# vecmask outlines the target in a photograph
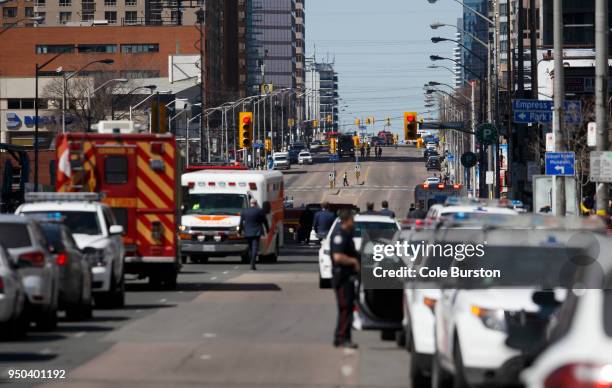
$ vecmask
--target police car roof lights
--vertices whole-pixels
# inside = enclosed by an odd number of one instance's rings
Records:
[[[86,193],[68,192],[32,192],[30,193],[26,193],[24,197],[26,203],[45,202],[100,202],[104,197],[104,193],[84,192]]]

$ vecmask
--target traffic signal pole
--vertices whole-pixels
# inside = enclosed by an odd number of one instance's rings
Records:
[[[554,98],[553,131],[555,152],[560,152],[564,151],[563,126],[564,128],[564,99],[565,93],[563,55],[563,48],[564,38],[563,29],[562,0],[554,0],[553,12],[554,48]],[[553,214],[559,216],[564,216],[566,212],[565,185],[565,178],[562,176],[553,176]]]
[[[597,151],[607,151],[609,146],[608,129],[608,113],[606,107],[608,99],[608,78],[609,72],[608,57],[609,45],[608,6],[608,0],[596,0],[595,8],[596,38],[595,36],[596,56],[596,117],[597,139],[596,147]],[[596,207],[598,215],[607,215],[609,197],[609,185],[606,183],[596,183]]]

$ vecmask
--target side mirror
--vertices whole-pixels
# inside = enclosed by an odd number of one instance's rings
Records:
[[[112,235],[121,235],[124,233],[124,229],[122,225],[111,225],[109,229],[109,234]]]

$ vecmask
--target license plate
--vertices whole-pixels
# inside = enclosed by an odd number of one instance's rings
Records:
[[[202,251],[207,252],[214,252],[216,247],[213,245],[202,245]]]

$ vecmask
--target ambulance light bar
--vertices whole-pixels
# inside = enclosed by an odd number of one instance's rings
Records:
[[[104,193],[97,193],[89,192],[83,193],[69,192],[65,193],[49,192],[31,192],[25,194],[24,201],[29,203],[40,202],[100,202],[104,197]]]

